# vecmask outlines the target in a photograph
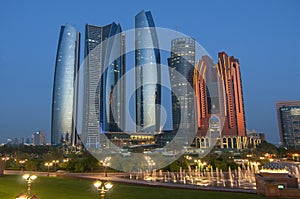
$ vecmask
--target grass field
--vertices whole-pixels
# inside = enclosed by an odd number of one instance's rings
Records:
[[[186,198],[201,199],[260,199],[264,198],[254,194],[231,193],[206,191],[188,190],[158,188],[138,186],[119,184],[115,184],[113,188],[106,194],[106,199],[132,199],[136,198],[149,199],[188,199]],[[55,177],[38,177],[32,184],[32,193],[34,193],[42,199],[88,199],[99,198],[99,194],[92,185],[93,181],[84,179],[78,179]],[[0,178],[0,199],[12,199],[20,193],[22,192],[26,192],[26,183],[21,176],[5,176]]]

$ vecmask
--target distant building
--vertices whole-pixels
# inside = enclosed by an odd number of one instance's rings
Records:
[[[66,25],[61,27],[56,58],[55,67],[54,84],[53,88],[52,103],[52,110],[51,133],[51,145],[60,145],[64,144],[69,145],[75,145],[76,141],[76,130],[77,108],[77,93],[78,81],[79,59],[79,51],[80,35],[75,28],[70,25]]]
[[[41,145],[46,145],[46,136],[44,132],[38,131],[32,134],[32,144],[36,146]]]
[[[21,137],[17,138],[11,138],[7,139],[7,140],[6,144],[9,145],[18,146],[19,145],[23,145],[25,142],[25,138]]]
[[[278,123],[280,136],[281,144],[286,147],[300,147],[300,101],[280,101],[276,103],[276,107],[278,119]]]
[[[263,133],[258,132],[253,129],[251,130],[247,130],[247,135],[249,143],[250,144],[254,146],[255,147],[261,143],[261,141],[265,140],[265,134]]]

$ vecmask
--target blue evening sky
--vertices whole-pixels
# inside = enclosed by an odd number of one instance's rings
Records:
[[[147,1],[136,0],[104,1],[97,0],[91,1],[22,1],[10,0],[0,2],[0,143],[11,137],[30,137],[32,133],[38,130],[46,131],[49,141],[50,133],[51,101],[55,59],[60,26],[66,23],[74,25],[82,34],[82,42],[84,34],[84,24],[89,23],[102,26],[114,21],[121,24],[124,30],[134,28],[134,16],[143,9],[152,11],[156,26],[175,29],[196,39],[216,61],[218,51],[224,51],[240,60],[242,76],[247,128],[266,133],[267,139],[274,143],[278,143],[279,139],[275,104],[277,100],[300,100],[299,88],[300,66],[299,52],[300,46],[300,11],[300,1],[284,0],[280,1],[270,0],[240,0],[180,1],[155,0]]]

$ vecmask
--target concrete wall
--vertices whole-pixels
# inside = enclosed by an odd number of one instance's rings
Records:
[[[280,189],[279,192],[280,197],[285,198],[300,198],[300,189],[291,189],[288,188],[284,189]]]

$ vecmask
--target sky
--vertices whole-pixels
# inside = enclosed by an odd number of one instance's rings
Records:
[[[241,1],[237,0],[185,1],[160,1],[156,0],[146,1],[139,0],[123,1],[98,1],[61,1],[55,0],[47,1],[21,1],[12,0],[0,2],[0,112],[0,143],[11,137],[30,137],[32,133],[39,130],[44,131],[50,141],[51,108],[52,90],[54,75],[54,69],[60,26],[67,23],[73,25],[81,32],[83,41],[85,23],[89,23],[101,26],[108,24],[113,21],[122,25],[123,30],[134,28],[134,16],[143,9],[151,10],[156,26],[177,30],[196,39],[216,61],[218,52],[223,51],[239,59],[242,76],[246,122],[247,129],[253,129],[266,134],[267,140],[273,143],[279,143],[279,136],[275,103],[279,100],[300,100],[299,84],[300,70],[300,59],[298,58],[300,49],[300,11],[300,1],[294,0],[247,0]]]

